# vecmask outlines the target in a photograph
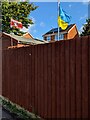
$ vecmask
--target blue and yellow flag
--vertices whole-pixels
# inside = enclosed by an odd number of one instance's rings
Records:
[[[61,7],[59,3],[59,11],[58,22],[58,26],[61,27],[62,30],[65,30],[68,26],[68,25],[71,20],[71,16],[69,16]]]

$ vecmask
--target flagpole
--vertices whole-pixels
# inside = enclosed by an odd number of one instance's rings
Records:
[[[60,0],[58,0],[58,17],[59,15],[59,10]],[[59,40],[59,24],[58,26],[58,42]],[[57,19],[58,19],[58,18],[57,17]]]

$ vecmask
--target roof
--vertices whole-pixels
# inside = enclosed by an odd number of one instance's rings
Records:
[[[18,36],[14,34],[10,34],[4,33],[6,35],[18,41],[18,43],[29,44],[35,45],[36,44],[42,44],[49,43],[47,41],[43,40],[31,39],[25,38],[22,36]]]
[[[67,25],[69,26],[64,30],[63,31],[60,26],[59,31],[60,32],[64,33],[63,32],[67,33],[75,24],[69,24],[71,25]],[[57,33],[58,32],[58,28],[54,28],[52,29],[43,35],[43,36],[46,35],[54,33]]]
[[[28,38],[29,40],[29,38],[33,39],[33,36],[29,33],[28,32],[24,34],[23,35],[24,38]]]

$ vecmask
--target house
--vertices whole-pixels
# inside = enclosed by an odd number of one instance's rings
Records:
[[[73,24],[69,25],[66,29],[67,30],[62,30],[60,27],[59,31],[60,33],[59,40],[65,40],[72,39],[76,37],[79,37],[78,31],[76,25],[77,24]],[[43,39],[47,41],[57,41],[58,39],[58,28],[54,28],[52,29],[43,35]]]
[[[32,37],[31,39],[29,35],[29,37],[22,36],[18,36],[14,34],[8,34],[4,32],[2,33],[0,33],[0,34],[2,41],[2,48],[5,49],[15,47],[21,47],[30,45],[43,44],[48,43],[48,41],[36,39]]]
[[[25,35],[23,36],[18,36],[14,34],[11,35],[11,37],[17,40],[19,44],[21,44],[28,45],[26,44],[30,45],[43,44],[48,43],[48,41],[42,40],[37,39],[32,37],[31,35],[27,33],[25,37]]]

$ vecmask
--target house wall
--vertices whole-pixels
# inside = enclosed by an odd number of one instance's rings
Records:
[[[52,35],[51,37],[51,41],[55,41],[55,35]]]
[[[67,34],[64,35],[64,40],[67,40]]]
[[[2,34],[2,48],[5,49],[7,49],[10,45],[11,47],[11,37],[4,34]],[[17,45],[18,43],[18,41],[12,38],[13,46]]]
[[[42,38],[45,40],[47,40],[47,37],[45,36]]]
[[[55,41],[55,35],[52,35],[51,37],[51,41]],[[67,34],[64,35],[64,40],[68,39],[67,38]],[[48,37],[44,36],[44,40],[47,40],[47,38]]]
[[[72,39],[76,37],[80,37],[79,36],[76,26],[72,27],[71,31],[70,29],[67,35],[67,39]]]
[[[11,43],[10,39],[6,38],[2,38],[2,48],[5,49],[7,49],[10,45],[11,47]]]
[[[55,35],[51,35],[51,40],[49,41],[55,41]],[[47,36],[44,36],[43,39],[47,41]]]

